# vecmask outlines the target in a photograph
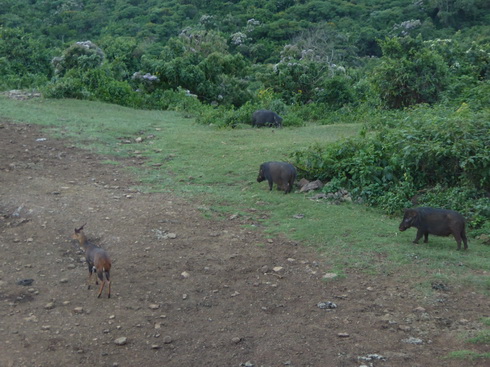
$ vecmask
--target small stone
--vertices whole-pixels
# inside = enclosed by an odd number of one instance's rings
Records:
[[[173,342],[172,338],[169,336],[165,336],[163,339],[163,343],[165,344],[169,344]]]
[[[159,309],[160,305],[158,304],[150,304],[149,307],[150,309],[155,310]]]
[[[273,268],[273,271],[276,272],[281,272],[284,268],[280,266],[277,266]]]
[[[61,278],[63,279],[60,279],[60,283],[67,283],[68,281],[69,280],[65,278]]]
[[[411,327],[406,325],[400,325],[398,326],[399,330],[406,332],[410,331],[411,329]]]
[[[185,300],[189,297],[188,296],[187,294],[183,294],[182,297],[183,300]]]
[[[347,333],[338,333],[337,336],[341,338],[347,338],[351,336]]]
[[[22,279],[17,282],[18,285],[27,286],[31,285],[34,281],[34,279]]]
[[[241,338],[239,337],[234,337],[233,339],[232,337],[232,341],[234,344],[238,344],[241,340]]]
[[[424,312],[426,311],[425,308],[422,307],[418,307],[414,309],[414,312]]]
[[[73,269],[76,268],[76,265],[74,264],[70,264],[66,267],[69,269]]]
[[[65,305],[65,306],[70,304],[72,302],[68,301],[63,301],[62,304]]]
[[[47,303],[44,307],[45,309],[50,310],[55,308],[55,306],[54,302],[51,302]]]
[[[170,239],[174,239],[178,236],[174,233],[169,233],[165,236]]]
[[[190,274],[186,271],[185,271],[181,273],[182,278],[186,279],[190,277]]]
[[[410,344],[415,344],[419,345],[424,343],[423,342],[422,339],[413,337],[408,337],[410,338],[404,339],[403,338],[402,342]]]
[[[333,279],[337,277],[338,275],[335,273],[325,273],[322,278],[325,279]]]
[[[125,337],[122,337],[115,339],[114,342],[116,345],[122,346],[127,344],[127,338]]]
[[[160,349],[161,347],[157,344],[153,344],[152,343],[151,348],[157,350],[155,349]]]
[[[40,329],[45,330],[50,330],[51,326],[49,325],[44,325],[40,327],[42,328]]]
[[[75,307],[73,310],[74,313],[77,314],[82,314],[84,311],[83,307]]]
[[[337,308],[337,305],[335,303],[328,301],[326,302],[319,302],[317,305],[318,308],[323,309],[333,309]]]
[[[38,318],[35,315],[31,314],[29,314],[31,315],[23,319],[26,321],[31,321],[36,323],[38,322]]]

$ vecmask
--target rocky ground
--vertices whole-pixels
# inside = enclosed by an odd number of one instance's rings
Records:
[[[138,182],[119,166],[101,164],[105,158],[73,147],[69,142],[51,139],[37,127],[0,121],[0,366],[249,366],[487,366],[488,360],[467,360],[443,359],[449,352],[457,350],[490,351],[489,345],[466,343],[466,339],[481,329],[481,317],[490,317],[490,301],[480,293],[442,283],[425,292],[413,287],[422,277],[401,269],[400,274],[388,276],[370,276],[354,270],[348,271],[345,278],[326,281],[322,277],[331,271],[317,253],[281,237],[269,239],[258,230],[250,230],[250,219],[232,216],[226,220],[206,220],[199,205],[168,194],[145,194],[132,189]],[[89,238],[106,249],[113,259],[112,280],[112,298],[96,298],[96,288],[86,289],[87,272],[82,253],[71,240],[74,228],[84,224]]]

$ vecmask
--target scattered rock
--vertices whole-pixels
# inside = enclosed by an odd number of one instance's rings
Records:
[[[283,271],[284,268],[280,266],[277,266],[273,268],[274,273],[275,272],[279,272]]]
[[[300,192],[307,192],[320,189],[323,188],[324,184],[319,180],[314,180],[316,181],[309,182],[305,184],[305,185],[301,187]]]
[[[170,344],[174,341],[173,340],[170,336],[165,336],[163,339],[163,343],[166,344]]]
[[[418,345],[423,344],[423,340],[419,338],[411,337],[410,337],[406,339],[402,339],[402,342],[409,344],[416,344]]]
[[[318,308],[323,309],[333,309],[337,308],[337,305],[335,303],[328,301],[326,302],[319,302],[317,305]]]
[[[83,307],[75,307],[73,310],[74,313],[77,314],[82,314],[84,311]]]
[[[337,336],[341,338],[347,338],[351,336],[347,333],[338,333]]]
[[[479,235],[481,236],[476,237],[478,240],[483,241],[481,242],[485,245],[490,245],[490,235],[484,234]]]
[[[235,337],[231,339],[233,340],[231,341],[235,344],[238,344],[242,339],[239,337]]]
[[[304,178],[302,178],[299,182],[298,184],[300,188],[301,188],[308,184],[310,181]]]
[[[55,304],[54,302],[51,302],[47,303],[44,307],[45,309],[50,310],[55,308]]]
[[[22,279],[17,282],[18,285],[26,286],[30,286],[34,281],[34,279]]]
[[[157,350],[155,349],[160,349],[161,347],[157,344],[153,344],[152,343],[151,348]]]
[[[450,288],[446,285],[442,283],[432,283],[432,289],[442,291],[448,291],[449,289]]]
[[[338,275],[335,273],[327,273],[323,275],[322,279],[333,279],[337,277]]]
[[[67,283],[68,281],[69,280],[65,278],[61,278],[63,279],[60,279],[60,283]]]
[[[367,361],[369,362],[375,360],[385,360],[387,359],[383,356],[378,354],[369,354],[366,356],[358,356],[358,360]]]
[[[150,304],[149,307],[150,309],[155,310],[159,309],[160,307],[160,305],[158,304]]]
[[[181,273],[182,278],[186,279],[190,277],[190,274],[186,271],[185,271]]]
[[[36,323],[38,322],[38,318],[35,315],[31,314],[27,317],[23,319],[26,321],[31,321]]]
[[[126,345],[127,343],[127,338],[125,337],[121,337],[116,339],[115,338],[114,342],[116,345],[121,346]]]

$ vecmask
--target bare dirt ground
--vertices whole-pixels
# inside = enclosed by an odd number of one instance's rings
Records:
[[[105,158],[73,147],[67,142],[49,138],[35,126],[11,124],[4,120],[0,125],[0,366],[276,366],[485,366],[488,360],[463,361],[443,358],[451,351],[467,349],[487,353],[490,346],[469,344],[464,340],[481,327],[480,318],[490,315],[489,300],[475,291],[445,285],[424,297],[412,287],[423,275],[413,275],[413,283],[396,274],[371,276],[352,270],[342,279],[323,281],[322,276],[329,271],[320,255],[301,245],[282,238],[267,239],[259,230],[250,230],[250,219],[207,220],[200,211],[199,205],[168,194],[144,194],[132,189],[139,182],[118,166],[101,164]],[[96,298],[96,287],[88,290],[85,282],[88,272],[82,254],[71,240],[74,228],[84,223],[87,236],[106,249],[113,259],[112,280],[112,298]],[[337,308],[319,308],[321,302],[333,302]],[[31,285],[17,284],[22,279],[34,279]]]

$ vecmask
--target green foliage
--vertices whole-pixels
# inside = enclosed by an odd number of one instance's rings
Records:
[[[422,109],[410,119],[401,120],[394,128],[380,128],[378,132],[367,134],[325,147],[316,144],[308,149],[294,152],[293,156],[301,175],[309,179],[334,180],[335,184],[347,188],[355,196],[372,205],[378,205],[390,212],[394,212],[408,206],[415,196],[418,203],[460,210],[470,218],[470,224],[477,229],[490,219],[490,203],[485,193],[490,191],[490,156],[487,151],[490,144],[490,132],[489,111],[475,113],[467,110],[448,114],[444,117],[434,118],[432,110]]]
[[[414,40],[410,37],[387,39],[381,42],[383,56],[381,64],[375,68],[371,78],[375,90],[378,94],[384,107],[398,109],[422,103],[433,104],[439,100],[440,94],[447,85],[449,69],[443,58],[439,54],[424,46],[421,36]]]
[[[84,42],[77,42],[73,44],[64,51],[61,57],[55,57],[52,61],[56,74],[62,76],[70,70],[73,69],[88,70],[93,69],[101,65],[104,60],[105,56],[102,50],[96,45],[90,41]]]
[[[27,34],[23,30],[16,28],[5,28],[0,26],[0,89],[17,88],[38,87],[46,83],[52,74],[50,64],[51,56],[46,44],[42,41],[34,38],[31,34]]]
[[[191,95],[182,89],[175,90],[166,90],[162,92],[159,102],[158,108],[165,110],[169,110],[176,111],[185,112],[187,116],[191,115],[195,115],[199,113],[206,108],[203,105],[195,96]]]
[[[106,66],[86,70],[75,68],[68,70],[63,77],[56,77],[42,90],[47,98],[70,98],[94,100],[98,100],[130,107],[142,107],[142,101],[127,82],[118,81],[113,78],[110,68]]]

